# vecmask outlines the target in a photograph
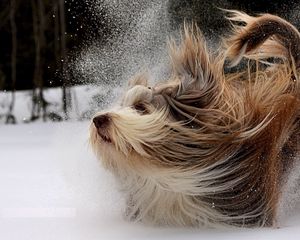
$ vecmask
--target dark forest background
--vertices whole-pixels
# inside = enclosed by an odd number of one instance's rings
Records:
[[[68,119],[67,109],[70,104],[70,86],[81,84],[74,74],[69,66],[74,52],[78,52],[83,47],[94,41],[104,44],[111,34],[118,26],[112,22],[107,22],[99,16],[95,16],[90,12],[91,1],[79,0],[0,0],[0,91],[9,91],[12,95],[11,102],[6,116],[6,123],[15,123],[13,112],[15,98],[14,93],[18,90],[31,89],[33,106],[31,121],[40,118],[47,119],[46,108],[47,103],[43,96],[43,89],[51,87],[61,87],[63,93],[61,101],[65,115],[62,119]],[[238,9],[251,13],[261,13],[265,12],[274,13],[287,19],[299,28],[299,19],[290,17],[290,12],[299,9],[300,0],[290,1],[282,1],[278,0],[268,1],[253,0],[249,1],[237,0],[229,0],[225,1],[217,0],[170,0],[168,10],[172,24],[177,27],[184,19],[197,21],[204,32],[211,34],[223,32],[227,26],[222,13],[218,8]],[[97,1],[99,5],[102,1]]]

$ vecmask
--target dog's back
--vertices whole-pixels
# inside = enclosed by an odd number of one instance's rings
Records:
[[[234,22],[238,22],[239,26],[234,24],[234,35],[226,40],[226,55],[231,61],[231,66],[237,65],[243,57],[254,60],[254,70],[247,69],[248,83],[244,83],[242,87],[246,86],[246,93],[245,103],[249,103],[254,108],[258,106],[261,112],[272,115],[269,125],[265,129],[252,139],[256,154],[260,152],[257,156],[258,175],[263,176],[256,184],[259,176],[251,182],[258,188],[264,188],[263,192],[267,194],[262,198],[258,197],[255,201],[261,200],[266,203],[265,208],[269,210],[270,215],[266,217],[266,224],[274,224],[278,216],[278,206],[281,205],[281,214],[284,204],[281,200],[287,201],[289,197],[285,196],[289,191],[287,189],[293,180],[289,180],[291,175],[293,179],[297,178],[295,172],[292,170],[294,166],[299,166],[299,152],[298,141],[300,138],[300,128],[299,115],[300,103],[299,99],[300,95],[299,75],[300,59],[300,36],[298,30],[292,25],[286,21],[274,15],[266,14],[256,17],[252,17],[240,12],[234,11],[230,11],[229,19]],[[269,62],[269,67],[267,60],[271,58],[278,58],[277,62]],[[241,91],[241,86],[236,90]],[[295,189],[295,185],[291,188]],[[247,143],[245,148],[248,148]]]
[[[218,168],[230,169],[231,173],[222,178],[216,178],[214,183],[216,188],[223,186],[223,190],[203,198],[206,203],[213,203],[214,210],[223,214],[218,221],[222,221],[227,224],[242,226],[269,225],[275,224],[277,218],[279,202],[291,170],[299,153],[298,142],[300,131],[299,123],[300,95],[299,75],[300,59],[300,35],[296,28],[286,21],[276,16],[267,14],[256,17],[252,17],[237,11],[229,11],[229,18],[233,24],[233,35],[225,41],[225,54],[214,61],[208,60],[205,47],[199,50],[197,40],[201,46],[202,36],[187,32],[179,51],[174,48],[176,64],[174,68],[184,72],[190,73],[193,78],[197,78],[198,70],[193,58],[200,61],[201,76],[207,76],[201,86],[193,86],[194,90],[198,88],[209,93],[210,98],[204,98],[207,102],[199,105],[203,108],[219,108],[222,112],[232,116],[240,123],[234,126],[225,115],[220,115],[220,120],[211,131],[211,134],[215,134],[227,124],[228,135],[217,143],[226,148],[214,149],[217,158],[217,152],[222,150],[225,155],[232,154],[229,160],[215,169],[217,176]],[[231,66],[237,65],[244,57],[252,60],[247,69],[237,73],[225,75],[225,82],[222,78],[220,66],[224,65],[226,58],[231,61]],[[203,125],[212,124],[212,120],[204,117],[195,111]],[[188,105],[199,104],[199,98],[194,102],[190,100]],[[182,107],[178,112],[188,111]],[[191,44],[194,35],[195,44]],[[268,58],[277,58],[270,62]],[[185,99],[190,94],[185,93]],[[208,164],[212,160],[206,159]],[[218,103],[216,99],[221,99]],[[197,49],[198,53],[193,49]]]

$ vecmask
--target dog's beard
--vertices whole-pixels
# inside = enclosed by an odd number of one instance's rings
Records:
[[[112,166],[115,170],[119,166],[129,165],[131,168],[140,167],[140,165],[146,165],[150,163],[157,164],[159,162],[149,161],[151,154],[145,150],[150,146],[166,139],[170,127],[166,123],[167,120],[163,121],[162,120],[167,118],[168,113],[166,109],[145,115],[141,115],[129,107],[127,107],[108,113],[110,117],[110,124],[101,130],[97,129],[93,123],[90,128],[91,133],[90,136],[90,140],[92,147],[97,155],[101,157],[106,166]],[[138,159],[148,159],[146,160],[136,160]],[[100,130],[102,133],[98,134]]]

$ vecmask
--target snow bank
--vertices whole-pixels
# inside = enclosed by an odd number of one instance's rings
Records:
[[[192,229],[157,228],[126,222],[122,219],[123,199],[118,193],[113,177],[101,168],[101,166],[90,151],[87,141],[89,123],[42,123],[12,126],[0,125],[0,233],[1,239],[20,240],[60,239],[64,240],[117,239],[179,239],[183,240],[194,239],[231,239],[247,239],[251,240],[282,239],[287,237],[291,239],[299,239],[300,233],[300,214],[295,214],[285,220],[280,228],[276,229],[269,228],[259,229],[220,230]]]

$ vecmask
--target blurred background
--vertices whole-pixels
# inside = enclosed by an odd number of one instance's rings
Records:
[[[122,0],[0,0],[0,124],[30,123],[37,121],[50,121],[81,120],[88,119],[97,110],[114,100],[118,96],[117,89],[125,83],[130,76],[145,66],[155,72],[156,78],[161,79],[165,74],[164,69],[167,54],[164,50],[168,35],[175,35],[183,21],[196,21],[212,45],[228,32],[229,27],[220,8],[235,9],[242,10],[250,14],[269,12],[283,17],[298,27],[300,26],[299,14],[300,6],[300,0],[288,1],[275,0],[269,1],[253,0],[249,1],[237,0],[185,0],[153,1],[138,0],[134,1]]]

